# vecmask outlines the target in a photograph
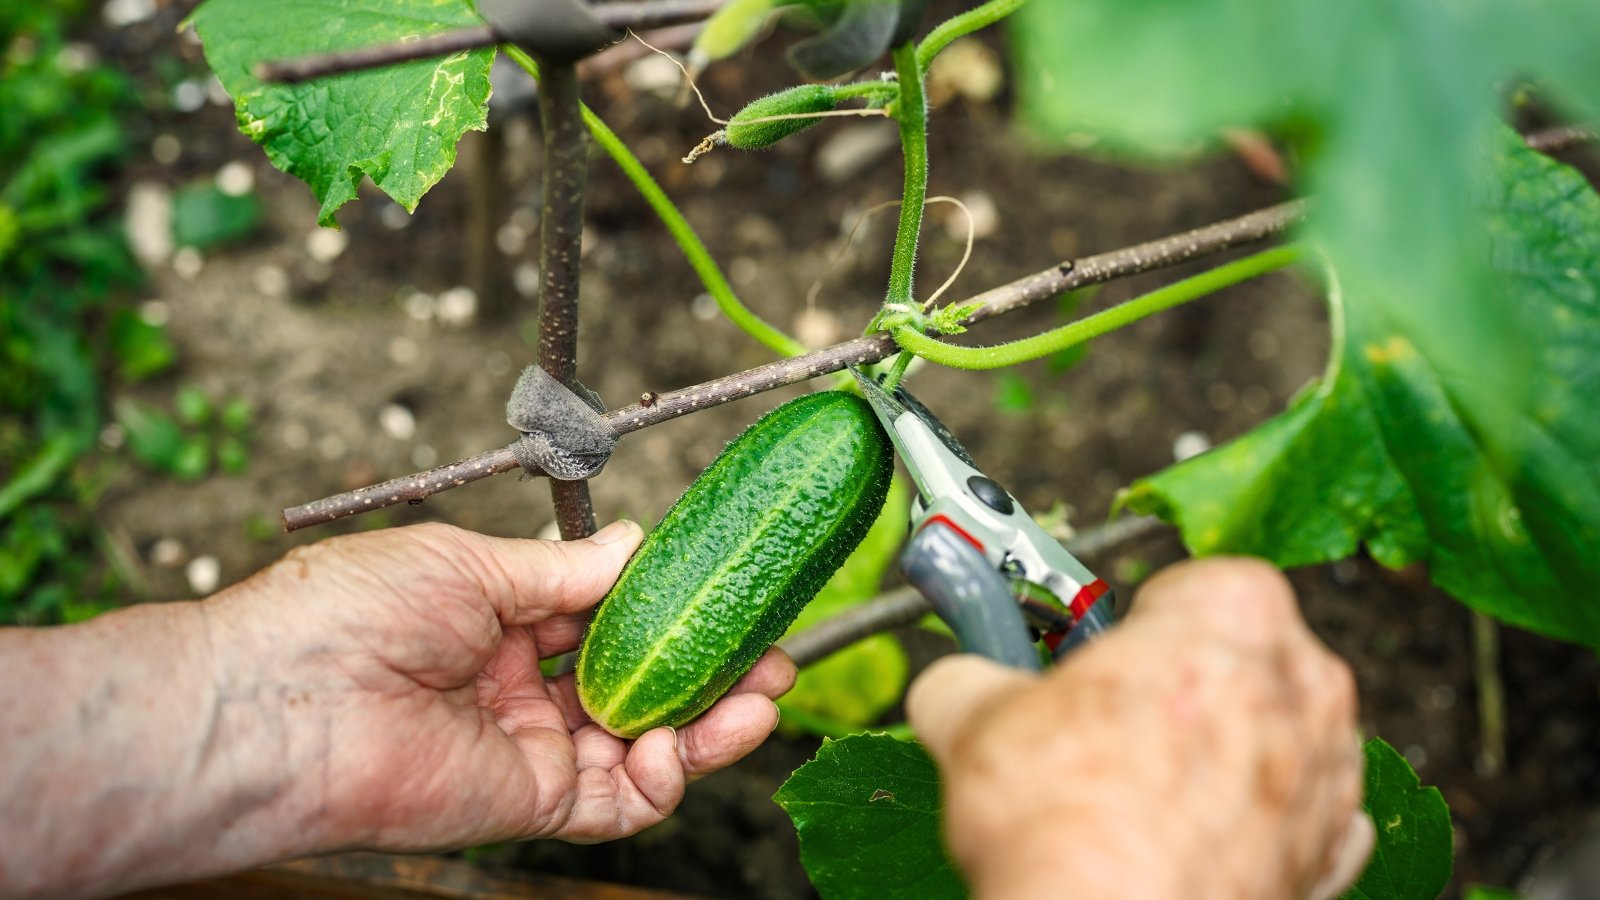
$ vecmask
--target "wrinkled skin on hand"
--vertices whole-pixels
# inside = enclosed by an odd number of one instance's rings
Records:
[[[320,850],[354,847],[407,851],[535,837],[591,842],[629,836],[664,819],[682,799],[686,782],[740,759],[763,741],[778,723],[774,699],[794,682],[794,666],[780,651],[768,652],[723,701],[679,731],[660,727],[629,743],[604,732],[579,707],[571,675],[545,678],[538,660],[575,649],[593,605],[605,594],[642,536],[638,526],[624,521],[583,542],[502,540],[436,524],[337,538],[296,550],[277,564],[205,604],[216,654],[223,723],[245,730],[244,739],[277,747],[296,774],[282,802]]]
[[[1328,898],[1357,878],[1373,845],[1372,825],[1361,811],[1362,758],[1356,735],[1356,701],[1352,675],[1304,626],[1288,583],[1278,571],[1256,561],[1219,559],[1175,565],[1142,588],[1125,622],[1045,676],[1019,673],[971,656],[954,656],[933,666],[914,684],[908,701],[911,721],[944,772],[949,847],[980,897],[1063,896],[1166,898]]]

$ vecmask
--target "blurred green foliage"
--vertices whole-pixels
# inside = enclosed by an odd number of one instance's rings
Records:
[[[260,201],[254,193],[230,194],[210,183],[198,183],[179,190],[173,198],[173,238],[178,245],[203,250],[242,240],[254,233],[261,219],[262,211]]]
[[[115,419],[122,428],[127,447],[135,459],[151,468],[187,481],[196,480],[212,472],[213,459],[218,469],[233,474],[241,474],[248,466],[247,433],[253,413],[253,406],[243,398],[235,398],[218,407],[206,393],[191,384],[177,389],[172,415],[129,398],[119,398],[114,405]]]
[[[106,481],[105,468],[89,456],[104,422],[104,385],[149,377],[170,367],[175,354],[163,331],[112,299],[141,278],[111,206],[107,177],[128,147],[118,117],[132,108],[136,94],[128,78],[67,42],[66,32],[85,4],[59,1],[8,5],[0,13],[0,623],[38,623],[83,618],[114,600],[118,588],[101,551],[104,538],[93,523],[92,508]]]

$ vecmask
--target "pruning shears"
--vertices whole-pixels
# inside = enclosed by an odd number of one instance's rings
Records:
[[[1056,661],[1113,624],[1113,592],[1036,522],[1006,490],[978,469],[968,453],[943,424],[901,385],[889,392],[876,380],[852,365],[851,370],[919,490],[910,513],[911,537],[898,562],[907,579],[930,601],[936,613],[953,629],[963,649],[1014,667],[1036,670],[1042,666],[1035,642],[1041,636]]]

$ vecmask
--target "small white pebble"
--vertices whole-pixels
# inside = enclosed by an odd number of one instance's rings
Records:
[[[220,584],[221,570],[220,560],[215,556],[207,554],[196,557],[185,567],[185,575],[191,590],[198,595],[208,595],[215,591]]]
[[[156,327],[160,327],[169,323],[171,318],[171,306],[166,301],[158,300],[150,300],[141,304],[139,308],[139,317],[145,324]]]
[[[83,43],[75,42],[64,45],[56,55],[56,66],[65,72],[76,73],[86,71],[98,62],[98,56],[93,46]]]
[[[960,198],[972,217],[971,227],[975,241],[991,237],[999,229],[1000,217],[998,208],[990,193],[979,190],[965,192]],[[967,216],[962,214],[959,208],[947,206],[950,211],[945,220],[946,230],[952,239],[964,242],[968,231],[968,223]]]
[[[384,433],[394,440],[409,441],[415,436],[416,424],[414,415],[410,409],[398,403],[384,405],[379,414],[379,424]]]
[[[935,103],[944,102],[947,98],[958,95],[970,101],[991,102],[1004,84],[1004,66],[997,54],[981,41],[974,39],[964,39],[953,43],[933,61],[928,73],[928,91],[937,97]]]
[[[206,92],[207,98],[213,105],[223,107],[231,107],[233,102],[231,97],[219,79],[214,75],[206,81]]]
[[[460,326],[470,324],[475,317],[478,301],[475,291],[468,287],[458,286],[441,293],[437,300],[437,319],[445,325]]]
[[[700,321],[710,321],[716,319],[719,314],[719,309],[714,298],[709,293],[701,293],[694,298],[691,304],[691,313],[694,318]]]
[[[126,435],[122,426],[116,423],[110,423],[101,429],[99,436],[100,443],[106,450],[113,451],[120,449],[124,444]]]
[[[165,537],[156,541],[152,546],[150,553],[150,562],[155,566],[168,569],[175,568],[183,563],[187,556],[187,552],[181,542],[171,537]]]
[[[1247,339],[1247,344],[1249,351],[1254,358],[1260,361],[1269,361],[1278,355],[1280,347],[1280,341],[1277,335],[1270,330],[1259,329],[1252,332]]]
[[[254,174],[252,169],[243,162],[235,160],[227,163],[218,170],[216,177],[216,185],[219,191],[230,196],[242,196],[250,192],[254,186]]]
[[[672,60],[660,55],[652,54],[629,64],[624,71],[624,79],[629,88],[637,92],[653,93],[665,96],[676,94],[682,79],[682,73]]]
[[[540,290],[541,274],[540,268],[535,263],[524,263],[517,266],[513,273],[514,286],[519,295],[525,298],[532,298],[537,296]]]
[[[156,162],[162,165],[170,165],[178,161],[182,152],[182,144],[179,138],[171,134],[162,133],[153,140],[151,146],[151,155]]]
[[[185,247],[178,250],[172,257],[172,266],[175,273],[181,278],[188,280],[192,280],[198,276],[204,267],[204,258],[198,250],[190,247]]]
[[[133,184],[128,192],[124,222],[124,229],[135,257],[148,268],[164,263],[171,257],[174,247],[170,223],[172,206],[170,190],[164,185],[153,181],[141,181]]]
[[[280,437],[284,445],[291,450],[302,450],[309,446],[310,440],[309,430],[305,425],[295,422],[291,422],[284,425]]]
[[[395,203],[390,203],[382,208],[379,213],[379,221],[386,228],[393,231],[399,231],[408,228],[413,222],[412,216],[403,207]]]
[[[1271,408],[1272,402],[1271,394],[1265,387],[1258,385],[1249,385],[1242,390],[1240,396],[1240,405],[1248,413],[1259,416],[1265,413]]]
[[[407,315],[414,320],[421,322],[429,321],[435,316],[437,305],[435,298],[431,295],[418,291],[412,291],[403,298],[402,305]]]
[[[192,113],[203,107],[206,101],[206,89],[202,82],[190,79],[179,82],[171,91],[171,102],[174,109],[181,113]]]
[[[1212,443],[1207,436],[1199,432],[1188,431],[1181,434],[1175,439],[1172,450],[1174,459],[1180,462],[1195,457],[1211,449]]]
[[[410,366],[415,364],[422,358],[422,347],[416,340],[403,336],[392,339],[388,346],[388,356],[393,363],[399,366]]]
[[[837,342],[843,334],[843,326],[838,317],[827,310],[811,307],[804,310],[795,317],[794,332],[798,340],[808,348],[819,348]]]
[[[257,268],[252,276],[253,285],[264,296],[275,298],[281,297],[287,294],[289,286],[289,278],[287,272],[279,266],[268,264]]]
[[[189,589],[196,594],[209,594],[222,584],[222,560],[208,554],[189,559],[189,565],[184,566],[184,576],[189,582]]]
[[[560,539],[559,523],[552,521],[539,530],[536,537],[541,540],[555,541]]]
[[[750,285],[757,283],[761,275],[761,265],[750,257],[737,257],[729,265],[728,270],[730,278],[736,283]]]
[[[344,457],[348,451],[348,444],[342,436],[330,432],[317,441],[317,450],[324,459],[330,461],[336,461]]]
[[[106,23],[114,27],[121,27],[134,24],[148,18],[156,12],[155,0],[107,0],[102,9],[102,15]]]
[[[513,222],[502,226],[496,233],[496,243],[499,250],[505,255],[512,256],[522,253],[526,245],[527,233],[519,226]]]
[[[430,468],[438,463],[438,452],[433,446],[426,444],[418,444],[412,447],[410,456],[412,464],[420,469]]]
[[[308,234],[306,241],[306,250],[313,260],[327,264],[338,258],[348,247],[349,239],[345,233],[331,228],[319,228]]]
[[[1426,765],[1428,758],[1428,754],[1425,748],[1419,744],[1411,744],[1404,749],[1403,754],[1414,770],[1420,770]]]

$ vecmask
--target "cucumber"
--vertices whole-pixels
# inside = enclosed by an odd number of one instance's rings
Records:
[[[805,84],[764,96],[747,105],[730,118],[725,130],[725,139],[729,145],[739,149],[760,149],[821,122],[817,117],[783,119],[760,121],[775,116],[819,113],[835,109],[838,102],[836,89],[832,85]]]
[[[894,450],[866,401],[853,394],[830,390],[793,400],[770,412],[733,441],[687,490],[644,541],[592,618],[579,650],[576,669],[578,697],[592,719],[613,734],[630,739],[660,725],[679,726],[693,719],[724,694],[788,627],[863,538],[882,507],[892,474]]]

